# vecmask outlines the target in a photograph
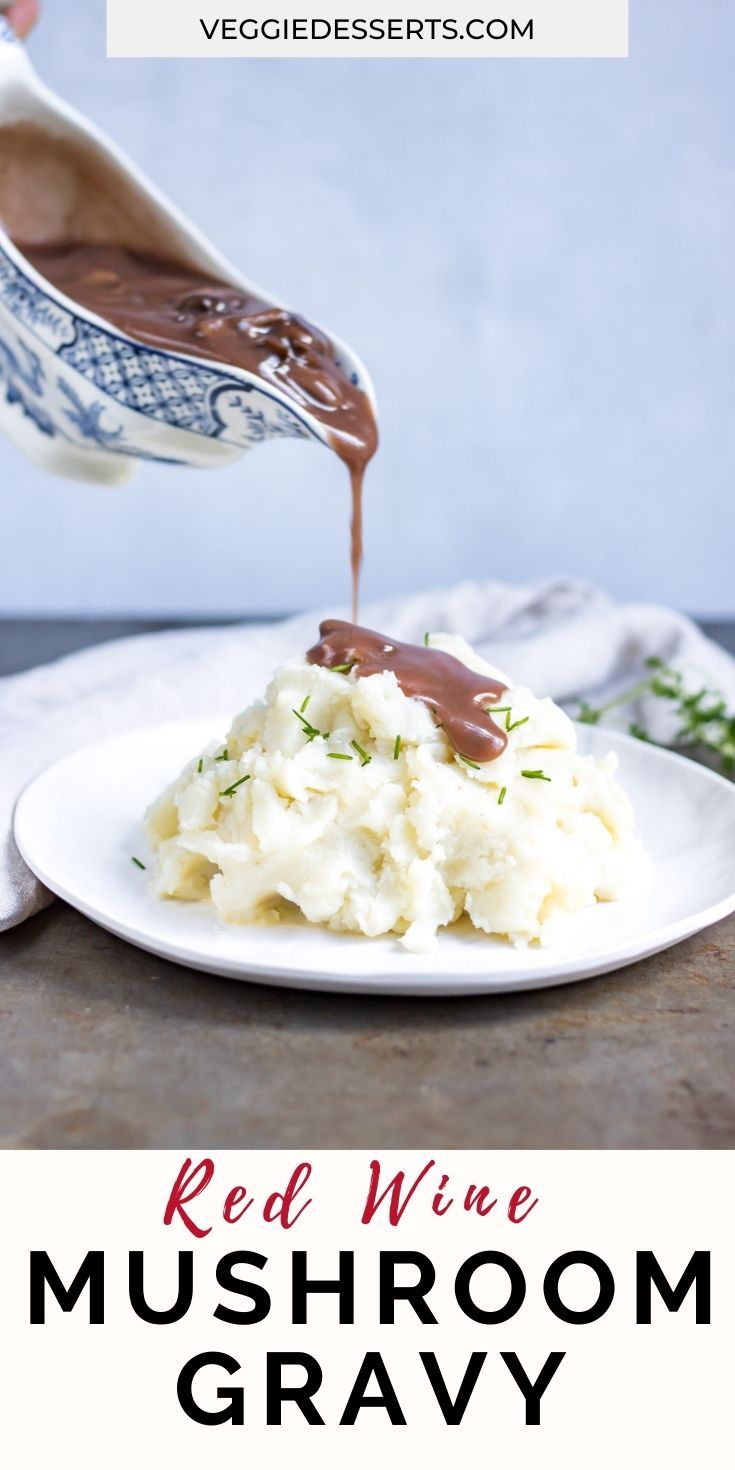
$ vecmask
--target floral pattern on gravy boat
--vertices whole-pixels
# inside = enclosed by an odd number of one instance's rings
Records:
[[[246,370],[142,345],[66,297],[36,271],[0,227],[0,428],[33,460],[57,474],[109,484],[125,482],[140,459],[202,468],[228,462],[253,446],[273,438],[294,437],[328,444],[326,427],[288,397]],[[119,219],[144,217],[147,235],[112,241],[175,257],[241,287],[273,305],[283,305],[237,272],[184,217],[103,134],[41,84],[10,27],[0,16],[0,127],[9,137],[16,123],[80,151],[108,172],[119,196]],[[369,377],[355,355],[330,332],[343,371],[375,401]]]

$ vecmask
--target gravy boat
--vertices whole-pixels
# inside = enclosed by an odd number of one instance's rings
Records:
[[[283,392],[244,369],[141,344],[64,295],[32,267],[10,237],[31,245],[68,240],[112,244],[164,258],[231,283],[272,306],[284,306],[237,271],[102,132],[62,101],[40,81],[16,36],[0,13],[0,428],[31,459],[56,474],[104,484],[125,483],[141,459],[200,468],[231,462],[254,445],[273,438],[294,437],[330,444],[327,426]],[[374,392],[366,370],[349,348],[328,331],[342,371],[374,401]]]

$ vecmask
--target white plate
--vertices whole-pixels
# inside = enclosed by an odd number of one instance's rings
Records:
[[[209,904],[162,901],[150,894],[146,874],[132,863],[133,855],[150,862],[140,820],[143,809],[194,753],[228,727],[227,719],[170,723],[116,737],[71,754],[37,777],[20,797],[15,816],[15,836],[24,859],[48,888],[105,928],[152,953],[213,974],[310,989],[401,994],[464,994],[528,989],[585,978],[614,969],[666,948],[735,910],[735,786],[693,762],[608,730],[579,726],[580,748],[599,755],[612,748],[620,753],[621,779],[635,804],[641,834],[655,862],[654,880],[646,895],[588,910],[573,921],[571,938],[549,949],[518,949],[461,926],[440,934],[436,949],[428,955],[408,954],[395,938],[371,939],[336,935],[306,923],[284,923],[271,927],[228,925],[219,920]]]

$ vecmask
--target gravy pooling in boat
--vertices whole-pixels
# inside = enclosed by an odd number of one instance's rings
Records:
[[[351,559],[354,618],[357,614],[362,547],[362,490],[366,466],[376,451],[379,434],[369,397],[344,374],[330,338],[298,315],[265,302],[237,287],[188,268],[117,246],[73,243],[18,246],[37,271],[67,296],[138,341],[157,348],[228,363],[255,374],[272,384],[325,425],[331,446],[349,470],[352,497]]]

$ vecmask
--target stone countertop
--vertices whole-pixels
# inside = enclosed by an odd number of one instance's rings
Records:
[[[0,940],[0,1147],[220,1147],[730,1148],[735,1146],[735,917],[672,949],[612,975],[564,987],[508,996],[434,1000],[318,995],[217,979],[157,959],[108,934],[60,902]],[[150,625],[17,623],[0,630],[5,667],[28,666],[60,651]],[[735,644],[735,629],[717,628],[724,641]]]

